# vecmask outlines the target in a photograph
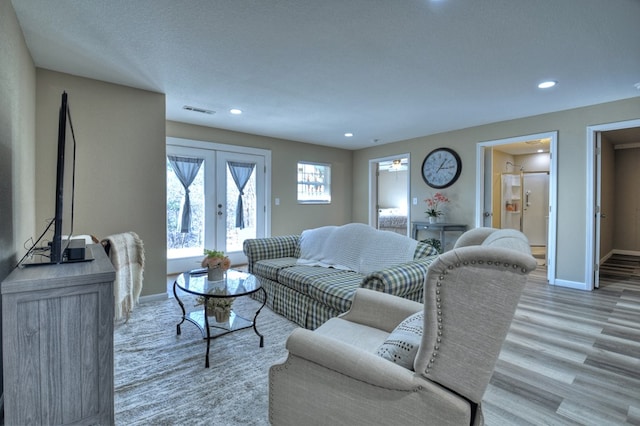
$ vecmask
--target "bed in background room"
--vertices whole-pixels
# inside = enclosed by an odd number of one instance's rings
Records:
[[[399,208],[380,208],[378,211],[378,229],[395,232],[403,235],[407,235],[407,214]]]

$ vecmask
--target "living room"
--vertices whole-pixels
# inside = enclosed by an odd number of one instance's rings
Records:
[[[476,187],[477,143],[551,131],[558,132],[558,185],[556,278],[567,283],[584,283],[587,279],[587,238],[589,225],[584,213],[590,199],[586,184],[589,153],[587,149],[587,127],[640,119],[640,97],[637,90],[623,99],[452,130],[354,150],[332,147],[167,120],[165,94],[102,81],[38,67],[27,45],[11,1],[0,0],[0,99],[0,194],[2,205],[0,212],[0,278],[6,277],[25,250],[26,243],[43,230],[53,204],[53,184],[57,110],[62,90],[69,93],[78,146],[75,232],[103,236],[134,229],[144,240],[147,259],[143,297],[151,298],[166,294],[166,175],[165,144],[168,137],[266,149],[272,152],[271,177],[272,189],[270,235],[285,235],[328,224],[369,223],[369,160],[403,153],[411,153],[410,196],[422,201],[433,193],[422,181],[419,164],[434,147],[450,147],[459,154],[464,165],[459,180],[446,192],[456,203],[449,219],[472,226],[476,221]],[[302,160],[331,163],[334,184],[331,205],[302,206],[295,201],[295,163]],[[424,218],[424,204],[411,205],[411,217]]]
[[[423,200],[433,193],[422,181],[419,165],[428,152],[442,146],[457,150],[464,166],[458,182],[447,192],[456,207],[448,219],[471,226],[476,222],[476,145],[480,142],[551,131],[558,132],[558,185],[556,278],[567,283],[585,283],[586,249],[576,250],[573,241],[586,241],[587,218],[581,213],[587,204],[587,188],[584,184],[587,171],[586,132],[587,126],[638,119],[638,97],[488,124],[355,150],[335,148],[166,120],[166,100],[163,94],[112,84],[35,67],[9,1],[3,30],[11,44],[3,44],[7,50],[3,64],[8,92],[3,107],[11,143],[4,161],[13,160],[3,168],[11,188],[11,210],[12,224],[5,253],[14,253],[3,260],[5,273],[9,271],[10,257],[18,255],[24,243],[41,229],[53,203],[52,177],[56,114],[61,91],[68,90],[78,141],[78,168],[76,232],[103,236],[129,229],[136,230],[146,243],[148,258],[144,295],[160,294],[164,289],[165,249],[164,226],[165,221],[164,148],[166,136],[272,150],[271,181],[272,192],[270,229],[272,235],[280,235],[328,224],[369,221],[369,160],[401,153],[411,153],[410,197]],[[334,184],[331,204],[318,206],[299,205],[294,201],[295,183],[291,176],[296,161],[312,160],[332,164]],[[410,216],[416,221],[424,217],[424,207],[421,202],[411,206]],[[119,217],[128,217],[126,227]],[[115,205],[121,214],[112,214]],[[275,205],[274,198],[280,198],[280,205]]]

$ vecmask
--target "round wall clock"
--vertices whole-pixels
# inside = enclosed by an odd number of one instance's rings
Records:
[[[462,167],[461,159],[457,153],[451,149],[447,148],[439,148],[430,152],[426,157],[422,165],[422,176],[424,180],[430,187],[439,189],[448,187],[454,183],[460,175]]]

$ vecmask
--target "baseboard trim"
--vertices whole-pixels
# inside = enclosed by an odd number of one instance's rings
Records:
[[[587,291],[591,291],[591,289],[587,287],[586,283],[580,282],[570,281],[566,280],[556,279],[554,283],[555,284],[549,284],[558,287],[563,287]]]
[[[615,250],[612,250],[602,257],[601,258],[599,263],[602,264],[608,260],[615,252]]]
[[[168,294],[166,293],[158,293],[160,294],[155,294],[143,296],[140,297],[139,302],[140,303],[147,303],[164,300],[168,299]]]
[[[613,251],[612,249],[612,254],[617,254],[635,256],[640,256],[640,251],[627,250],[623,250],[615,249]]]

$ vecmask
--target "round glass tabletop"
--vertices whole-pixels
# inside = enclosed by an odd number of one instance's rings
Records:
[[[261,287],[260,281],[254,275],[244,272],[230,269],[225,272],[225,279],[217,281],[209,281],[206,270],[200,269],[180,274],[176,280],[176,285],[182,290],[192,294],[204,296],[227,297],[236,297],[253,293],[259,290]]]

